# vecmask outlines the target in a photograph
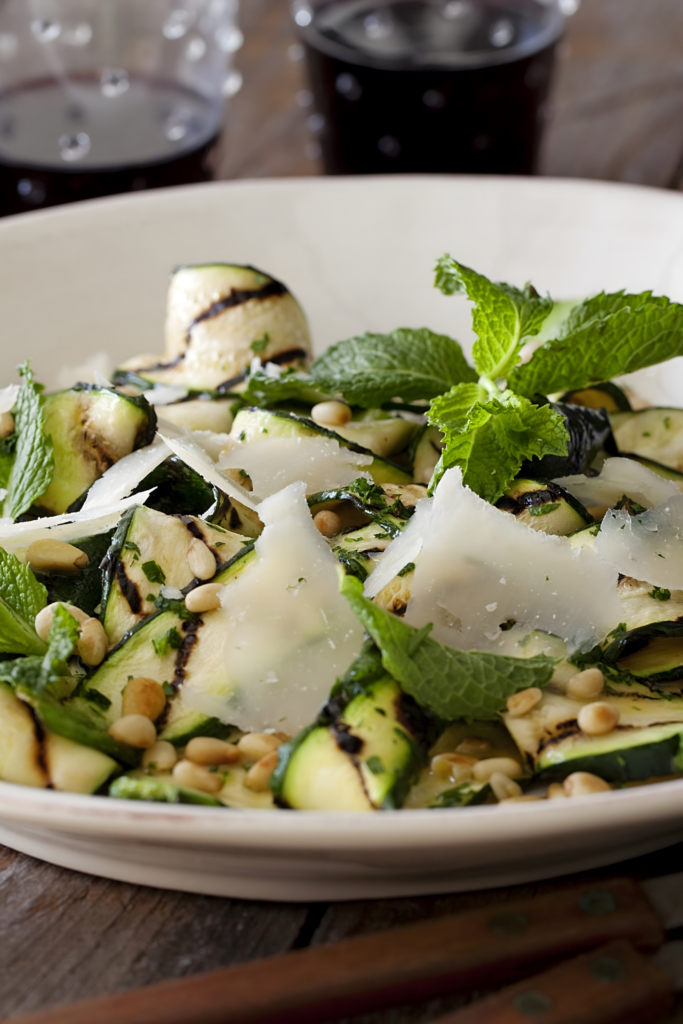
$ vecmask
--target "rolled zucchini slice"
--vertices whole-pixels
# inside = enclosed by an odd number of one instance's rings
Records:
[[[683,679],[683,621],[660,621],[647,624],[620,634],[604,649],[602,656],[602,661],[632,675],[640,680],[645,680],[654,685],[673,682]]]
[[[184,386],[190,390],[229,390],[243,382],[245,372],[255,354],[264,362],[272,361],[282,365],[305,362],[310,358],[311,346],[307,323],[301,307],[283,284],[253,267],[227,264],[208,264],[178,268],[172,275],[168,294],[164,354],[137,357],[120,366],[115,378],[118,382],[130,382],[132,375],[142,381]]]
[[[566,490],[556,483],[541,480],[517,479],[498,501],[496,507],[513,515],[532,529],[552,535],[566,536],[584,528],[593,522],[593,518],[581,503]]]
[[[562,403],[581,406],[592,409],[605,409],[608,413],[626,411],[631,411],[631,404],[625,392],[617,385],[612,382],[605,382],[593,386],[565,393],[560,399]]]

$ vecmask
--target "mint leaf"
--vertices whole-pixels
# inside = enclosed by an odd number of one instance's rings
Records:
[[[458,466],[462,469],[464,483],[486,500],[493,503],[505,492],[519,472],[524,460],[551,455],[567,455],[568,436],[563,417],[550,406],[537,406],[509,391],[500,393],[484,402],[477,400],[468,405],[479,389],[471,385],[462,385],[434,400],[428,415],[429,423],[436,426],[444,433],[444,448],[429,488],[432,492],[446,470]]]
[[[55,615],[48,639],[47,647],[36,635],[35,640],[45,653],[42,657],[35,651],[30,652],[31,656],[0,663],[0,680],[8,682],[15,687],[21,685],[28,691],[40,693],[53,683],[68,674],[67,661],[73,653],[78,639],[80,628],[76,620],[62,604],[55,609]]]
[[[452,649],[430,638],[431,625],[417,630],[363,596],[361,584],[354,577],[346,577],[341,583],[341,592],[363,625],[380,649],[384,668],[397,680],[405,692],[414,698],[420,706],[444,720],[494,720],[505,707],[507,699],[518,691],[532,686],[543,687],[549,682],[553,673],[555,660],[542,655],[527,659],[516,658],[475,651],[465,652]]]
[[[34,383],[32,372],[27,361],[19,367],[19,372],[24,378],[24,386],[20,389],[14,412],[16,428],[16,450],[7,485],[8,494],[4,502],[3,513],[14,520],[27,511],[35,500],[46,491],[51,481],[54,468],[52,441],[43,431],[42,386]]]
[[[149,582],[154,583],[165,584],[166,580],[166,574],[156,561],[150,560],[142,563],[141,568],[145,576]]]
[[[335,344],[314,362],[311,373],[318,385],[331,393],[341,393],[348,402],[368,408],[377,407],[395,398],[400,398],[406,402],[430,398],[443,393],[456,384],[475,381],[478,377],[466,361],[458,342],[444,335],[436,334],[424,328],[414,329],[401,328],[387,335],[369,333]]]
[[[538,334],[542,324],[553,308],[551,297],[541,297],[529,283],[523,291],[504,283],[496,284],[445,254],[437,263],[435,284],[445,295],[464,294],[475,304],[472,315],[473,327],[477,337],[473,347],[474,362],[480,374],[494,380],[507,377],[514,366],[525,338]]]
[[[162,637],[153,638],[152,642],[154,650],[157,655],[163,656],[167,654],[172,650],[179,650],[183,645],[183,638],[175,627],[171,627]]]
[[[0,548],[0,653],[33,656],[42,655],[46,649],[46,645],[38,636],[33,625],[36,615],[47,604],[47,591],[36,579],[29,566],[23,564],[13,555]]]
[[[310,375],[291,368],[276,376],[272,376],[260,368],[248,373],[246,387],[239,397],[248,405],[266,408],[282,402],[295,401],[310,405],[328,400],[333,396],[321,390]]]
[[[8,485],[15,456],[16,444],[17,437],[15,432],[8,437],[0,440],[0,489],[6,489]]]
[[[29,566],[19,561],[15,555],[7,553],[4,549],[0,547],[0,596],[12,609],[19,616],[32,623],[37,615],[47,604],[47,590],[37,579]]]
[[[579,389],[683,355],[683,306],[646,292],[638,295],[619,293],[608,295],[602,294],[574,308],[564,324],[557,338],[542,345],[527,364],[516,368],[509,376],[509,387],[527,396]]]

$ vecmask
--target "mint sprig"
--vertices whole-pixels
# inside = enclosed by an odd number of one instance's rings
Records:
[[[350,404],[374,409],[398,397],[406,402],[433,398],[457,384],[476,381],[477,375],[467,362],[458,343],[450,337],[424,329],[401,328],[389,334],[365,334],[333,345],[313,363],[311,374],[319,387],[332,394],[341,393]]]
[[[74,652],[81,627],[65,606],[59,605],[55,610],[53,622],[48,638],[47,646],[39,641],[45,653],[42,657],[36,654],[31,656],[0,663],[0,681],[8,682],[15,687],[20,686],[28,692],[40,694],[68,673],[67,661]]]
[[[15,520],[29,509],[35,500],[46,491],[52,479],[54,468],[53,449],[50,437],[43,431],[42,386],[34,382],[33,374],[27,361],[19,367],[19,374],[24,377],[24,386],[20,389],[14,412],[15,422],[16,448],[6,485],[7,493],[3,506],[3,515]]]
[[[445,295],[464,294],[474,303],[472,318],[477,339],[473,346],[473,358],[480,375],[493,381],[506,378],[517,362],[519,352],[526,339],[537,334],[553,307],[552,298],[540,296],[531,284],[520,290],[508,284],[497,284],[445,254],[437,263],[435,284]]]
[[[46,645],[38,636],[33,625],[36,615],[47,604],[47,591],[36,579],[30,567],[21,563],[16,557],[0,548],[0,653],[20,655],[42,655],[46,649]]]
[[[432,625],[417,630],[363,596],[362,586],[356,578],[347,576],[341,582],[341,592],[381,651],[382,665],[399,683],[404,691],[414,698],[421,707],[444,720],[494,720],[505,707],[507,699],[515,693],[528,687],[543,687],[550,681],[556,661],[543,655],[527,659],[508,657],[485,652],[454,650],[428,637]]]
[[[308,374],[290,368],[277,375],[272,376],[262,369],[251,369],[246,379],[246,388],[239,396],[247,405],[268,408],[279,403],[293,401],[311,405],[328,400],[332,396],[319,388],[313,378]]]

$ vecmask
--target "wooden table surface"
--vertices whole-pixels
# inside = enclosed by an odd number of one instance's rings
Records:
[[[0,1016],[17,1015],[37,1008],[184,975],[470,907],[504,902],[513,896],[552,890],[572,882],[567,878],[510,889],[424,898],[310,905],[274,904],[188,895],[120,884],[64,870],[0,849]],[[543,173],[634,182],[669,188],[683,188],[683,3],[679,0],[587,0],[571,21],[563,47],[542,163]],[[241,23],[247,40],[237,59],[245,85],[232,103],[220,168],[222,178],[319,174],[315,138],[308,130],[311,103],[290,25],[288,0],[243,0]],[[601,872],[646,877],[681,868],[683,845]],[[366,1024],[406,1024],[431,1020],[449,1005],[438,1002],[362,1018]]]

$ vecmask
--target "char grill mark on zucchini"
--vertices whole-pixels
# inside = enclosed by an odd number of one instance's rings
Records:
[[[214,303],[202,313],[195,317],[188,326],[186,339],[188,344],[193,328],[198,324],[215,317],[226,310],[253,300],[262,300],[267,298],[280,296],[288,293],[288,289],[279,281],[272,279],[260,289],[232,289],[229,294]]]
[[[515,481],[505,494],[496,503],[497,508],[514,516],[531,528],[553,535],[566,536],[592,523],[593,518],[579,501],[560,485],[549,481],[521,479]]]

